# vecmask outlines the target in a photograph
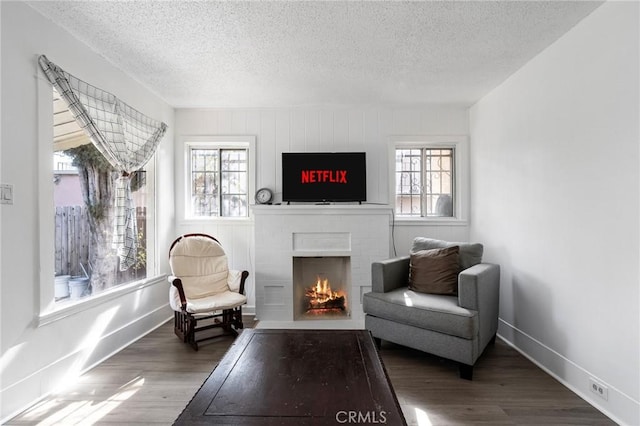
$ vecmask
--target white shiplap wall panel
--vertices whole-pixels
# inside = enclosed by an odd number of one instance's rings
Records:
[[[412,110],[401,110],[396,110],[392,112],[392,134],[409,134],[414,135],[421,134],[421,126],[420,111]]]
[[[349,117],[348,110],[344,109],[339,109],[334,111],[333,124],[334,129],[333,130],[334,139],[333,140],[333,151],[347,150],[349,141]]]
[[[245,134],[247,133],[247,121],[248,111],[244,110],[234,111],[231,117],[231,128],[230,133],[234,134],[238,133]]]
[[[281,152],[289,152],[291,149],[291,112],[288,110],[278,110],[276,114],[276,133],[277,135],[275,149],[275,162],[270,181],[265,181],[265,185],[273,188],[277,199],[280,200],[280,194],[282,190],[282,172],[281,167],[282,159]]]
[[[323,145],[325,151],[336,151],[336,148],[334,140],[334,115],[333,111],[325,109],[320,112],[320,140],[322,141]]]
[[[219,133],[224,135],[225,134],[233,134],[233,115],[239,111],[235,110],[223,110],[218,113],[218,119]]]
[[[358,151],[363,150],[367,152],[367,168],[371,171],[367,177],[367,181],[368,201],[378,203],[388,203],[388,192],[387,187],[389,178],[388,173],[380,173],[387,170],[387,157],[386,142],[382,137],[380,133],[379,119],[380,115],[377,109],[366,109],[363,115],[362,135],[363,145],[362,149],[356,148],[353,151]],[[383,162],[380,161],[384,158]]]
[[[357,151],[364,150],[364,111],[357,109],[359,110],[350,110],[348,116],[349,130],[348,147],[348,151]]]
[[[305,113],[305,139],[306,151],[313,152],[321,152],[326,150],[326,146],[322,146],[324,142],[321,137],[320,111],[316,110],[307,110]]]
[[[452,106],[396,109],[378,106],[341,106],[337,107],[323,107],[207,109],[180,109],[176,111],[176,133],[178,142],[175,149],[176,159],[176,229],[178,233],[195,232],[206,232],[223,239],[236,267],[249,268],[251,274],[248,285],[249,312],[255,303],[253,263],[254,255],[254,236],[253,221],[185,220],[184,207],[185,194],[184,155],[183,135],[251,135],[256,137],[256,188],[267,187],[274,189],[276,202],[281,201],[282,182],[281,169],[281,152],[342,151],[366,151],[368,169],[367,182],[368,200],[372,203],[389,203],[389,179],[394,178],[390,172],[389,145],[395,135],[466,135],[468,131],[468,114],[465,108]],[[407,251],[413,236],[430,236],[443,239],[464,240],[468,239],[468,226],[423,226],[395,224],[394,239],[399,252]]]
[[[291,127],[290,132],[290,151],[307,151],[306,142],[306,127],[305,110],[301,109],[295,109],[290,112],[291,119],[290,123]]]
[[[247,111],[246,116],[246,135],[258,135],[260,131],[261,110],[256,109],[252,109]]]
[[[211,115],[207,114],[207,111],[202,110],[197,112],[198,117],[192,120],[191,128],[199,129],[198,133],[205,134],[221,134],[222,132],[219,125],[219,119],[220,111],[214,111]]]
[[[273,185],[275,182],[274,172],[276,163],[276,153],[275,149],[277,137],[276,126],[276,111],[272,110],[268,110],[261,113],[260,124],[260,131],[259,136],[256,141],[257,149],[257,154],[256,158],[257,164],[257,172],[256,177],[258,182],[256,189],[263,187],[269,187],[273,189]]]

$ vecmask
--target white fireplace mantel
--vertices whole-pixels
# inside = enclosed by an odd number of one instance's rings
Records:
[[[264,215],[273,214],[278,215],[282,214],[295,215],[336,215],[334,214],[347,215],[380,214],[386,215],[391,218],[392,209],[390,205],[380,204],[361,204],[339,203],[337,204],[295,204],[289,205],[285,204],[267,205],[253,205],[251,207],[255,215]]]
[[[276,328],[351,328],[360,329],[364,327],[364,315],[362,309],[362,295],[371,290],[371,262],[389,258],[390,249],[389,228],[392,217],[391,207],[387,205],[330,204],[326,205],[301,204],[297,205],[259,205],[252,208],[255,219],[255,257],[256,311],[259,327]],[[349,256],[351,260],[350,319],[337,319],[294,321],[293,306],[293,258],[306,256]]]

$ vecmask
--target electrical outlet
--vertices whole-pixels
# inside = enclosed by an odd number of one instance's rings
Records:
[[[589,384],[591,392],[592,392],[605,400],[608,400],[608,388],[604,385],[593,378],[589,378]]]

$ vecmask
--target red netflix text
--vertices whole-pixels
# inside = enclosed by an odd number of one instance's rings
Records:
[[[308,183],[334,183],[347,184],[347,170],[301,170],[301,183],[305,184]]]

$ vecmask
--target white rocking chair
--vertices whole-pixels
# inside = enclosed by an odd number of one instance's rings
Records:
[[[204,234],[187,234],[176,239],[172,244],[169,251],[169,258],[172,274],[168,279],[171,284],[169,297],[170,305],[174,311],[174,331],[185,343],[189,343],[197,351],[199,342],[226,335],[238,335],[237,330],[243,328],[241,306],[247,302],[244,286],[249,271],[229,270],[226,254],[218,241],[214,237]],[[222,328],[224,332],[196,339],[196,333],[214,328]]]

